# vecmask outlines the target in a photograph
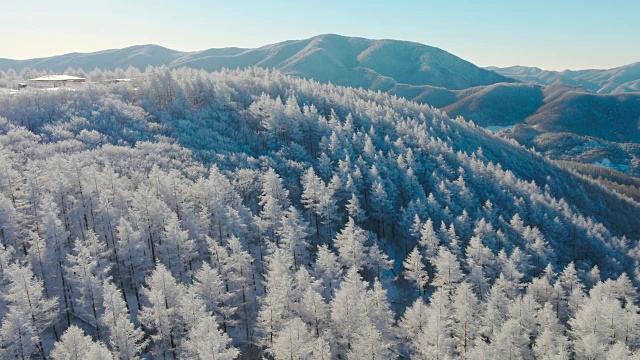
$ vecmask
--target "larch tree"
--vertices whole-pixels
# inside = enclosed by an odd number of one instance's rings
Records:
[[[41,346],[40,338],[34,326],[32,321],[26,313],[19,311],[10,311],[4,317],[0,330],[0,356],[4,359],[22,359],[20,360],[30,359],[32,354]]]
[[[344,279],[330,304],[331,310],[331,318],[333,325],[333,330],[340,345],[342,350],[345,354],[352,345],[355,338],[361,329],[368,325],[370,321],[367,306],[367,283],[363,281],[356,267],[351,267],[347,272]]]
[[[126,218],[121,217],[116,228],[117,245],[121,254],[120,259],[122,266],[120,273],[121,276],[128,281],[136,296],[137,308],[141,309],[140,291],[139,290],[141,285],[149,271],[152,265],[149,256],[145,256],[145,245],[140,232],[135,230],[130,222]]]
[[[205,310],[209,313],[213,313],[218,322],[222,323],[224,332],[227,333],[227,323],[236,310],[230,303],[233,294],[227,292],[224,280],[217,267],[212,267],[207,263],[203,263],[200,269],[195,272],[193,283],[191,287],[196,295],[205,303]]]
[[[130,360],[139,359],[139,354],[146,348],[146,343],[143,331],[135,326],[132,322],[124,299],[120,290],[110,282],[104,280],[102,288],[104,312],[101,319],[108,333],[108,340],[115,356],[121,360]]]
[[[444,289],[450,294],[453,294],[455,286],[458,283],[462,280],[464,276],[456,256],[445,247],[441,246],[436,257],[432,260],[436,270],[436,273],[433,281],[433,285]]]
[[[308,235],[307,230],[308,226],[304,221],[300,213],[291,205],[288,210],[285,212],[281,221],[281,226],[277,231],[280,241],[280,246],[291,254],[292,258],[293,258],[294,270],[297,270],[301,265],[308,264],[310,256],[309,249],[309,244],[306,239]]]
[[[309,359],[313,350],[312,345],[313,336],[308,325],[299,318],[295,317],[283,324],[282,328],[275,335],[273,343],[268,350],[276,360],[298,360]]]
[[[326,300],[332,299],[338,287],[339,281],[342,275],[342,271],[338,256],[337,256],[329,249],[327,245],[320,245],[317,249],[317,257],[313,267],[314,276],[322,281],[323,295]]]
[[[57,299],[49,299],[44,294],[44,290],[43,281],[35,277],[30,267],[13,264],[6,270],[9,283],[3,296],[8,308],[10,315],[6,317],[13,322],[12,328],[19,326],[26,330],[25,335],[32,331],[39,352],[42,357],[46,357],[44,351],[42,340],[42,335],[49,327],[53,325],[58,314]],[[16,322],[25,320],[29,322],[23,325]]]
[[[222,332],[218,327],[218,323],[214,315],[207,315],[201,319],[190,329],[184,342],[185,354],[181,357],[186,359],[201,360],[213,359],[220,360],[231,360],[239,357],[239,351],[231,345],[232,340],[227,334]]]
[[[293,274],[292,270],[293,262],[293,258],[289,252],[278,247],[272,245],[272,252],[267,259],[268,268],[264,282],[266,294],[261,300],[261,307],[258,317],[258,321],[264,333],[264,341],[270,349],[274,344],[274,336],[282,327],[284,322],[291,318],[293,311]]]
[[[177,338],[180,322],[178,316],[179,299],[181,290],[171,272],[160,262],[146,280],[146,286],[143,288],[142,293],[148,304],[143,307],[139,315],[141,321],[148,329],[153,330],[151,337],[154,347],[154,353],[158,356],[164,356],[168,353],[172,353],[175,359],[177,351]]]
[[[158,255],[161,260],[172,273],[175,277],[184,281],[190,277],[192,265],[192,261],[196,256],[196,244],[189,236],[188,231],[182,229],[180,225],[180,221],[175,214],[170,214],[167,219],[162,236],[163,240],[159,247]]]
[[[477,315],[481,312],[480,304],[471,286],[467,283],[463,282],[458,285],[453,296],[452,311],[453,322],[452,327],[452,333],[459,356],[464,359],[469,359],[468,354],[474,342],[479,334],[480,322]]]
[[[79,237],[75,242],[73,253],[67,255],[69,265],[66,269],[71,284],[79,296],[77,298],[78,302],[74,307],[76,313],[75,315],[85,319],[95,327],[99,339],[102,339],[100,324],[100,317],[102,301],[102,282],[107,273],[100,271],[109,269],[100,269],[99,260],[92,254],[90,245],[87,240],[81,240]]]
[[[65,332],[62,336],[60,341],[56,343],[54,348],[51,352],[51,357],[55,360],[112,360],[113,356],[102,342],[95,343],[90,336],[84,334],[83,330],[73,324]]]
[[[413,283],[417,286],[419,295],[422,295],[422,292],[429,279],[428,275],[425,269],[424,263],[422,261],[422,256],[418,248],[416,246],[409,254],[403,263],[404,270],[403,275],[407,280]]]
[[[339,259],[343,266],[350,268],[354,267],[358,269],[362,268],[366,262],[366,249],[365,242],[367,242],[369,238],[366,231],[356,225],[353,218],[349,218],[345,227],[339,232],[334,240],[334,242],[339,254]]]
[[[405,312],[399,322],[399,333],[406,341],[405,345],[408,349],[411,356],[418,356],[420,344],[418,340],[427,329],[428,313],[428,308],[422,297],[418,297],[412,305],[406,308]]]

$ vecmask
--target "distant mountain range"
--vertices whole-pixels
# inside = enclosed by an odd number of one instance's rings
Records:
[[[536,67],[516,66],[503,68],[495,67],[488,67],[486,68],[508,77],[527,83],[533,83],[541,85],[551,85],[561,83],[566,85],[583,87],[587,90],[601,94],[617,94],[631,92],[640,92],[640,62],[639,62],[615,68],[602,70],[598,69],[582,70],[566,70],[561,72],[541,69]]]
[[[254,49],[228,48],[191,52],[181,52],[154,45],[135,46],[117,50],[109,50],[92,53],[75,53],[45,58],[26,60],[0,59],[0,69],[12,69],[19,71],[27,67],[34,69],[62,72],[69,68],[81,68],[88,71],[98,68],[108,70],[132,66],[142,69],[150,65],[154,66],[165,65],[174,68],[185,66],[213,71],[225,68],[244,68],[252,66],[280,69],[283,73],[346,86],[366,88],[385,91],[397,85],[427,85],[452,89],[461,89],[500,82],[516,82],[514,80],[485,69],[480,68],[441,49],[411,42],[392,40],[375,40],[335,35],[320,35],[309,39],[287,41]]]
[[[461,115],[485,127],[493,125],[506,126],[525,123],[536,128],[537,132],[569,132],[584,136],[598,137],[608,141],[625,142],[640,142],[640,93],[625,93],[614,95],[605,95],[593,93],[584,89],[558,84],[547,86],[517,83],[499,83],[477,87],[461,90],[422,87],[421,91],[416,92],[411,89],[393,89],[394,93],[418,102],[427,103],[440,108],[453,116]]]
[[[375,40],[335,35],[321,35],[303,40],[291,40],[254,49],[232,48],[212,49],[194,52],[181,52],[154,45],[146,45],[89,53],[74,53],[52,57],[26,60],[0,59],[0,70],[12,69],[19,71],[25,68],[63,72],[70,67],[90,71],[96,68],[107,70],[166,65],[171,68],[190,67],[212,71],[224,68],[244,68],[252,66],[277,69],[286,74],[347,86],[383,91],[440,108],[452,116],[461,115],[484,127],[521,125],[514,128],[510,136],[555,158],[597,162],[605,159],[603,155],[598,159],[588,147],[573,147],[566,144],[588,143],[590,138],[600,139],[601,143],[640,143],[640,62],[608,70],[552,71],[520,66],[505,68],[481,68],[441,49],[417,43],[393,40]],[[627,169],[636,175],[640,174],[636,146],[606,145],[618,155],[620,149],[634,149],[616,158],[621,161],[619,169]],[[549,141],[555,133],[562,134],[563,146],[551,150]]]

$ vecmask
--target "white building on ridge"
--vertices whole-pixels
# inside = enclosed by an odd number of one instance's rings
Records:
[[[79,77],[67,75],[48,75],[32,79],[29,79],[29,85],[34,87],[41,88],[53,88],[63,86],[82,84],[86,83],[86,78]]]

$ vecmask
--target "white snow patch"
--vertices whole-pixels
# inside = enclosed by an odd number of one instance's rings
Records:
[[[611,162],[608,158],[605,158],[600,161],[593,162],[592,164],[594,165],[601,166],[620,171],[627,171],[629,168],[629,166],[624,164],[616,164]]]
[[[506,126],[490,125],[491,126],[487,126],[486,129],[492,132],[496,132],[502,130],[512,130],[515,125]]]

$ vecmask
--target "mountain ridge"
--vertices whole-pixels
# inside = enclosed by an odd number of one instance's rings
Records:
[[[573,86],[581,86],[596,93],[603,94],[618,94],[628,92],[640,92],[640,61],[608,69],[595,69],[573,70],[568,69],[561,71],[549,70],[545,70],[535,67],[521,66],[519,65],[501,68],[492,66],[485,68],[511,78],[528,83],[530,82],[542,85],[550,85],[560,83]]]
[[[91,71],[96,67],[105,70],[133,66],[142,70],[147,66],[165,65],[171,68],[186,66],[212,71],[224,68],[243,68],[254,66],[279,69],[283,73],[346,86],[371,88],[377,90],[377,84],[388,84],[391,78],[393,84],[428,85],[459,89],[502,82],[516,81],[476,66],[442,49],[414,42],[387,39],[377,40],[331,34],[324,34],[306,39],[285,41],[253,49],[235,48],[215,48],[192,52],[182,52],[155,45],[138,45],[121,49],[114,49],[88,53],[72,53],[52,57],[22,60],[0,59],[0,69],[7,70],[11,67],[18,72],[27,67],[37,70],[64,71],[70,67]]]

